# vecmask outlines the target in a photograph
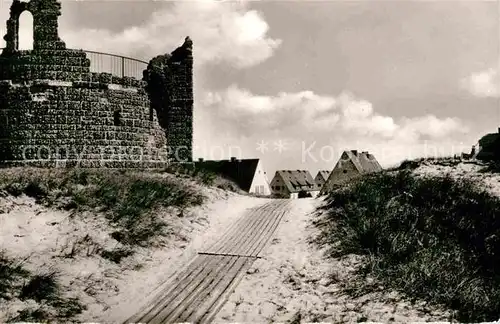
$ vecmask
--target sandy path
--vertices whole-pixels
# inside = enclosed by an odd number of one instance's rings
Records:
[[[189,322],[210,323],[213,316],[223,304],[226,298],[231,292],[232,287],[236,286],[244,271],[248,269],[266,246],[288,209],[289,200],[275,200],[248,211],[235,226],[228,229],[216,244],[204,248],[194,259],[189,266],[178,274],[175,279],[168,283],[159,295],[153,297],[149,306],[126,322],[162,323]]]

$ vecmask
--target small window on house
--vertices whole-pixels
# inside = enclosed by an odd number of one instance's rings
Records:
[[[344,175],[346,172],[347,174],[347,170],[343,170]]]
[[[119,109],[118,111],[117,109],[114,113],[114,126],[120,126],[121,124],[121,117]]]

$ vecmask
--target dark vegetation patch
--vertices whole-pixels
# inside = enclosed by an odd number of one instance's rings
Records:
[[[482,169],[478,172],[485,173],[500,173],[500,161],[491,161],[485,164],[487,165]]]
[[[56,277],[56,272],[51,272],[46,274],[39,274],[32,277],[21,289],[19,297],[21,300],[32,299],[38,302],[42,302],[44,300],[53,300],[58,294],[59,288]]]
[[[302,190],[298,192],[298,198],[308,198],[312,197],[311,193]]]
[[[30,274],[23,266],[22,261],[14,260],[9,259],[6,255],[4,251],[0,251],[0,300],[9,300],[16,295],[12,293],[20,286],[20,282],[26,278],[28,278]]]
[[[212,170],[208,168],[204,168],[196,167],[188,165],[172,165],[166,171],[170,173],[182,177],[191,178],[197,182],[208,186],[212,186],[221,189],[242,194],[246,194],[235,182]]]
[[[116,263],[120,263],[123,259],[130,256],[134,254],[134,251],[124,248],[116,248],[112,250],[105,250],[101,252],[101,256],[104,258]]]
[[[392,289],[402,292],[412,301],[422,300],[454,310],[458,321],[466,322],[495,321],[500,317],[500,200],[466,179],[456,180],[449,176],[437,177],[417,177],[408,170],[385,172],[364,176],[354,181],[348,186],[331,192],[324,207],[327,211],[315,222],[322,232],[315,239],[316,243],[328,246],[330,255],[336,257],[353,254],[366,256],[367,263],[357,271],[357,279],[347,284],[346,290],[357,296],[376,290],[381,286],[388,290]],[[367,276],[376,279],[379,284],[368,284]]]
[[[57,278],[57,273],[53,272],[34,274],[24,268],[22,261],[12,259],[7,257],[4,251],[0,251],[0,304],[13,299],[28,300],[33,300],[37,302],[37,307],[29,307],[18,311],[17,315],[7,320],[9,322],[67,321],[82,313],[85,308],[77,298],[68,298],[63,296],[61,288]]]

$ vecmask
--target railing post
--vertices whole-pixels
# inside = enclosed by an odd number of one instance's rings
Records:
[[[123,79],[124,75],[124,59],[125,61],[124,57],[121,57],[121,76]]]

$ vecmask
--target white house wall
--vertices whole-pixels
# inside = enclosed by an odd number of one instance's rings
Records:
[[[315,198],[319,195],[320,191],[309,191],[309,192],[313,198]]]
[[[270,195],[271,193],[269,182],[267,177],[262,167],[261,162],[260,160],[259,160],[249,192],[251,193],[263,195]],[[264,189],[264,193],[261,192],[257,190],[259,186]]]

